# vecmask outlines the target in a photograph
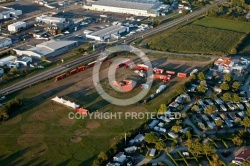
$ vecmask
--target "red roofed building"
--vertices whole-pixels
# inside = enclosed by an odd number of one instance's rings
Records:
[[[250,148],[248,147],[242,147],[238,149],[235,151],[235,157],[232,161],[232,163],[234,163],[238,165],[242,165],[243,162],[247,160],[250,160]]]
[[[85,109],[81,108],[77,108],[79,109],[76,109],[76,112],[80,114],[87,115],[88,115],[88,113],[89,111]]]

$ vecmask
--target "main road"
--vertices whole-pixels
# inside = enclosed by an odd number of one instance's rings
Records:
[[[75,66],[79,65],[87,61],[96,59],[104,48],[108,46],[110,44],[105,44],[105,45],[101,47],[96,51],[89,55],[81,57],[77,59],[48,70],[19,82],[12,85],[6,88],[0,90],[0,94],[9,94],[25,88],[45,80],[56,76],[62,73],[67,71],[71,68]],[[137,34],[133,36],[126,38],[126,44],[128,44],[134,41],[143,37],[146,37],[164,30],[167,29],[171,28],[190,19],[201,16],[208,10],[225,1],[226,0],[220,0],[213,4],[207,6],[201,9],[186,15],[182,17],[164,24],[160,25],[155,28],[146,31],[142,33]],[[124,40],[119,40],[116,44],[120,44],[124,42]]]

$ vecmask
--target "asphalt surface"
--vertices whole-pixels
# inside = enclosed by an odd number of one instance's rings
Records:
[[[99,48],[99,50],[87,56],[81,57],[73,61],[69,62],[57,67],[48,70],[36,75],[36,76],[31,77],[19,82],[12,85],[6,88],[0,90],[0,93],[5,94],[9,94],[25,88],[45,80],[56,76],[62,73],[67,71],[71,68],[80,64],[81,64],[86,61],[93,59],[93,60],[97,58],[102,50],[107,46],[110,44],[107,44]],[[178,19],[169,22],[165,24],[160,25],[157,27],[144,32],[142,33],[144,34],[137,34],[133,36],[131,36],[125,39],[125,43],[125,44],[129,44],[137,39],[139,39],[143,37],[146,37],[161,31],[171,28],[192,18],[203,15],[205,11],[206,11],[214,7],[218,4],[223,2],[226,0],[221,0],[211,5],[205,7],[199,10],[192,13],[186,15]],[[116,43],[119,44],[124,43],[124,39],[123,39],[119,41]]]

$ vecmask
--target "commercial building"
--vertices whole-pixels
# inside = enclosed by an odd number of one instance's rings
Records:
[[[26,23],[24,22],[18,22],[8,25],[8,31],[11,32],[16,32],[24,28],[26,28]]]
[[[21,64],[25,66],[27,66],[32,63],[32,58],[27,56],[22,56],[18,57],[15,61],[15,63],[17,63]]]
[[[97,1],[92,1],[88,3],[83,6],[84,9],[94,10],[104,12],[113,12],[129,14],[140,16],[149,16],[154,17],[159,16],[159,10],[164,9],[168,6],[164,5],[156,0],[99,0]]]
[[[89,34],[86,34],[86,37],[92,39],[99,41],[104,41],[112,37],[116,37],[120,36],[121,33],[127,32],[129,31],[129,27],[127,27],[119,25],[115,25],[108,27],[97,31]]]
[[[17,58],[16,56],[7,56],[7,57],[0,59],[0,67],[6,66],[11,68],[11,65],[14,63]]]
[[[0,6],[0,20],[5,19],[7,19],[11,17],[16,17],[22,14],[22,11],[20,10],[15,10],[15,9],[2,6]]]
[[[12,40],[9,38],[1,37],[0,35],[0,48],[11,45],[12,44]]]
[[[26,50],[22,50],[14,49],[18,55],[25,55],[30,56],[34,58],[40,59],[44,56],[47,58],[53,56],[55,56],[61,53],[63,53],[79,45],[77,41],[66,41],[56,40],[52,40],[47,42],[46,42],[36,45],[36,47],[32,47],[32,48]]]
[[[55,17],[51,17],[46,15],[44,15],[36,17],[36,21],[39,22],[49,24],[54,24],[65,23],[66,21],[66,19],[64,18]]]

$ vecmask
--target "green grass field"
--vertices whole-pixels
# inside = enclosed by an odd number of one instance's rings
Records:
[[[202,26],[207,27],[219,29],[232,31],[236,32],[249,33],[250,31],[250,23],[246,22],[239,22],[231,20],[216,18],[209,17],[205,17],[192,23],[194,25]]]

